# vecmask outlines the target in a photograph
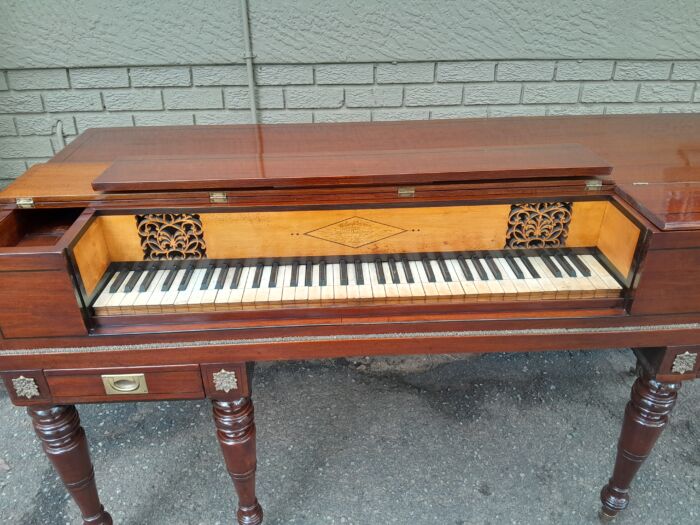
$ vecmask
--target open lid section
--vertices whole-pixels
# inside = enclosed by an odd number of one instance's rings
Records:
[[[420,148],[324,153],[295,153],[224,155],[153,156],[116,158],[92,183],[93,190],[104,192],[117,192],[222,190],[388,184],[409,185],[430,183],[589,177],[609,175],[612,169],[608,163],[585,146],[577,144],[550,144],[544,145],[481,147]]]

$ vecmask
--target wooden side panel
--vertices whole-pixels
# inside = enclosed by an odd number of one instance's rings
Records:
[[[66,270],[62,271],[14,271],[0,272],[0,328],[5,338],[42,337],[53,336],[79,336],[87,333],[71,281]]]
[[[86,293],[91,294],[106,270],[111,261],[108,248],[102,230],[102,223],[99,218],[93,221],[73,249],[73,255],[81,277]]]
[[[664,314],[700,312],[700,249],[680,249],[676,250],[653,250],[648,252],[643,265],[639,282],[631,309],[631,314]]]
[[[136,220],[134,215],[106,215],[97,218],[106,243],[111,261],[137,261],[143,259],[143,251],[140,244],[136,226]]]
[[[611,202],[607,204],[601,227],[597,245],[600,250],[608,259],[620,272],[624,276],[628,276],[631,269],[635,251],[641,233],[639,228],[616,207]]]
[[[572,217],[566,243],[567,247],[591,247],[597,244],[605,212],[609,202],[600,201],[582,201],[574,202],[572,206]]]

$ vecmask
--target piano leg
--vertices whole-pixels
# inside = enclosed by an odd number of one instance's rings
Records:
[[[631,399],[626,406],[622,428],[618,444],[618,451],[613,473],[609,482],[601,491],[602,508],[599,516],[605,520],[613,519],[618,513],[626,508],[629,502],[629,489],[635,475],[650,453],[655,443],[668,423],[669,415],[675,404],[680,383],[661,382],[651,378],[643,372],[632,387]]]
[[[250,397],[243,397],[230,401],[212,400],[214,419],[217,430],[217,437],[220,444],[228,471],[233,481],[239,500],[237,514],[238,524],[243,525],[257,525],[263,522],[263,512],[255,493],[256,453],[256,433],[254,419],[254,407]]]
[[[88,443],[75,406],[74,405],[61,406],[33,407],[28,408],[36,433],[42,443],[43,448],[81,512],[84,525],[112,525],[112,519],[100,502],[89,452]]]

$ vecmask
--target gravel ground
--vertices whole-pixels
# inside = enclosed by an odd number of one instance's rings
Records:
[[[262,364],[256,369],[255,390],[259,456],[258,491],[268,524],[448,524],[597,524],[598,492],[610,474],[623,408],[628,398],[634,360],[630,351],[613,350],[601,352],[570,352],[472,356],[437,362],[418,358],[385,362],[316,361]],[[119,525],[233,524],[235,498],[216,443],[208,403],[201,401],[83,406],[80,413],[90,441],[102,500]],[[631,505],[617,524],[700,523],[700,385],[685,384],[671,423],[634,485]],[[0,523],[26,525],[79,524],[79,516],[39,449],[23,409],[12,407],[5,392],[0,390]]]

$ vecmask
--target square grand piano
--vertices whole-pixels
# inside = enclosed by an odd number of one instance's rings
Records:
[[[603,517],[611,518],[627,506],[631,481],[665,426],[682,381],[697,378],[700,361],[700,115],[486,119],[421,122],[101,129],[87,131],[47,163],[35,166],[0,194],[0,373],[15,405],[26,406],[43,447],[81,511],[85,524],[112,523],[99,500],[85,436],[74,404],[175,399],[211,399],[218,440],[239,498],[237,518],[240,524],[261,524],[263,513],[255,495],[255,429],[251,393],[253,365],[256,361],[438,352],[497,352],[634,347],[640,372],[625,412],[615,468],[601,495]]]

